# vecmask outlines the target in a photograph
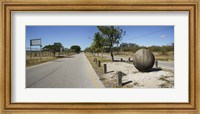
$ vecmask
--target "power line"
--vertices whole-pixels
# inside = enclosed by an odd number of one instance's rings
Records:
[[[93,40],[94,40],[94,38],[88,37],[88,39]]]
[[[131,39],[135,39],[143,37],[147,35],[151,35],[159,32],[168,30],[173,28],[174,27],[170,27],[168,28],[162,29],[158,31],[156,31],[149,33],[144,34],[133,38]],[[129,39],[130,39],[130,38],[129,37]]]

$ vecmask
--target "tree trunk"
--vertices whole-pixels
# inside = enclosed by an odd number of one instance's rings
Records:
[[[101,53],[101,57],[103,58],[103,50]]]
[[[117,43],[117,55],[119,55],[119,50],[118,49],[119,47]]]
[[[112,61],[114,62],[114,57],[112,48],[111,47],[110,52]]]
[[[113,52],[111,52],[111,56],[113,63],[114,61],[114,59]]]

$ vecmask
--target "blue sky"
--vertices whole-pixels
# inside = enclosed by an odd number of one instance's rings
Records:
[[[95,32],[99,32],[96,26],[26,26],[26,47],[29,48],[30,46],[30,39],[34,39],[41,38],[42,40],[42,46],[49,45],[47,44],[52,44],[55,42],[61,42],[65,48],[69,48],[73,45],[80,45],[82,50],[91,45],[93,36]],[[125,31],[126,31],[126,35],[124,36],[123,37],[121,42],[126,43],[135,43],[142,46],[150,46],[155,45],[160,46],[165,45],[169,45],[174,42],[174,26],[118,26],[121,28]],[[35,48],[39,48],[37,47],[32,47]]]

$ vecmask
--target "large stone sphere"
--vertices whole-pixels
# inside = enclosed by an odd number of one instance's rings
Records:
[[[133,59],[133,63],[137,70],[138,69],[140,71],[146,71],[152,68],[154,64],[155,60],[155,58],[152,52],[147,49],[140,49],[134,54]]]

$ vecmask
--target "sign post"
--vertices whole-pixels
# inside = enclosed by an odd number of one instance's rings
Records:
[[[31,50],[32,50],[30,45],[30,57],[32,60],[32,54]]]
[[[41,59],[41,47],[42,47],[41,43],[41,39],[31,39],[30,42],[30,54],[32,59],[32,53],[31,46],[40,46],[40,61]]]

